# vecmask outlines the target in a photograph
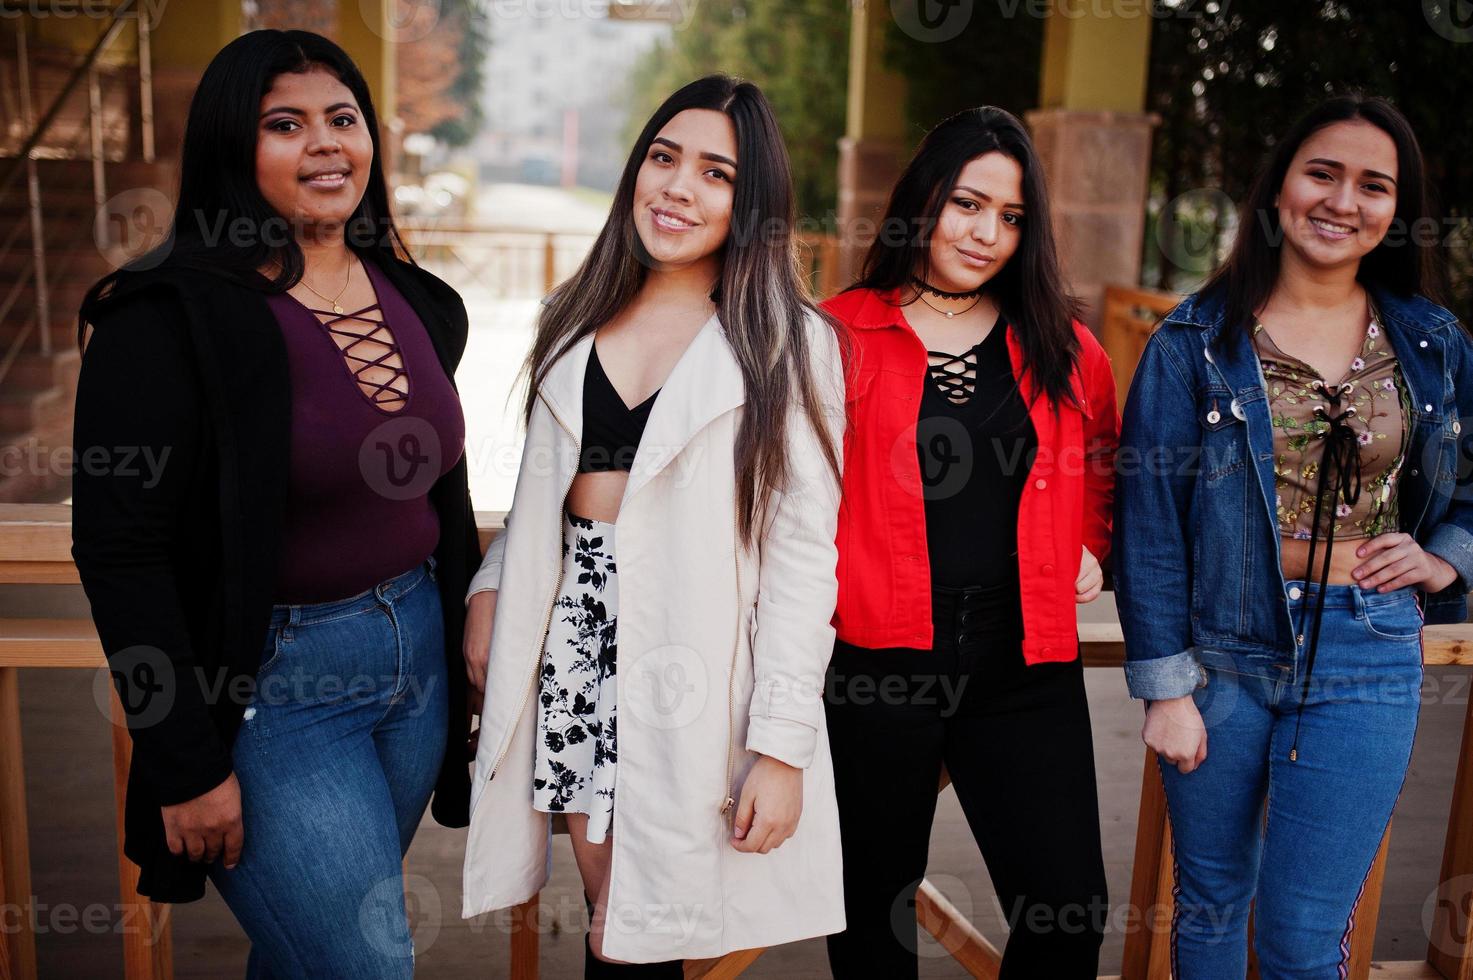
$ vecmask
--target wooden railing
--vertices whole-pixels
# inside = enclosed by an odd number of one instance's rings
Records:
[[[1117,404],[1123,408],[1132,378],[1147,341],[1162,317],[1178,303],[1181,298],[1174,294],[1130,287],[1108,286],[1105,291],[1099,339],[1111,361],[1117,389]]]
[[[32,980],[36,975],[35,939],[30,927],[31,888],[17,678],[18,668],[99,669],[105,661],[89,620],[0,619],[0,909],[20,909],[17,925],[0,936],[0,980]],[[1473,939],[1468,928],[1473,919],[1473,866],[1473,703],[1471,699],[1462,737],[1429,946],[1424,960],[1373,964],[1371,954],[1385,872],[1386,841],[1382,845],[1357,913],[1349,977],[1363,980],[1371,978],[1473,979]],[[1161,782],[1153,753],[1145,751],[1127,934],[1119,977],[1128,980],[1167,980],[1172,894],[1170,834]],[[70,557],[70,508],[64,505],[0,505],[0,585],[77,584],[77,573]],[[137,869],[118,852],[120,907],[148,927],[124,930],[124,963],[127,980],[166,980],[173,975],[168,905],[155,905],[136,893]],[[917,921],[975,977],[997,978],[1000,960],[998,950],[928,882],[922,882],[916,899]],[[517,909],[513,921],[510,975],[518,980],[534,980],[538,971],[537,898]],[[1473,667],[1473,626],[1428,627],[1424,639],[1425,664]],[[1124,655],[1118,623],[1081,624],[1080,634],[1085,666],[1119,669]],[[114,783],[119,836],[130,747],[119,705],[113,700]],[[746,950],[713,960],[687,962],[686,977],[727,978],[738,976],[763,950]],[[501,526],[500,513],[477,514],[483,546]]]
[[[476,287],[487,290],[497,299],[542,298],[573,273],[586,256],[596,236],[590,232],[559,232],[495,226],[471,222],[409,217],[398,224],[407,245],[418,260],[433,262],[435,270],[457,288]],[[796,236],[798,262],[816,297],[829,297],[846,285],[839,281],[839,249],[837,236],[813,233]]]

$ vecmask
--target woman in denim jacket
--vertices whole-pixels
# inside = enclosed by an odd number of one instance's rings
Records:
[[[1473,346],[1453,315],[1425,297],[1439,293],[1421,152],[1406,119],[1385,100],[1346,97],[1320,104],[1279,142],[1245,205],[1231,257],[1205,287],[1171,312],[1145,348],[1125,411],[1119,457],[1115,542],[1117,595],[1127,652],[1126,674],[1131,695],[1149,702],[1142,738],[1159,754],[1173,831],[1176,883],[1171,943],[1174,975],[1195,980],[1245,976],[1249,909],[1256,897],[1255,944],[1263,978],[1343,976],[1358,899],[1405,777],[1418,717],[1422,622],[1461,622],[1473,569],[1473,507],[1455,482],[1460,418],[1473,412]]]

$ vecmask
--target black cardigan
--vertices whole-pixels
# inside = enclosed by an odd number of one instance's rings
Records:
[[[220,784],[232,771],[230,750],[252,691],[273,603],[279,537],[287,491],[291,410],[287,350],[264,293],[214,274],[168,267],[128,274],[87,315],[95,329],[83,355],[75,411],[72,552],[113,677],[128,715],[134,751],[127,786],[123,853],[140,868],[139,892],[161,902],[190,902],[204,896],[205,865],[168,851],[159,807],[195,798]],[[465,591],[481,559],[463,458],[429,492],[442,528],[435,554],[444,615],[450,709],[446,752],[430,811],[440,824],[459,828],[469,822],[466,677],[461,653]],[[469,332],[465,307],[455,290],[418,266],[369,253],[421,317],[451,384]]]

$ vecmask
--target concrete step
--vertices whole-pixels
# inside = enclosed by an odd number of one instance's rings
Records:
[[[0,429],[0,503],[43,502],[63,500],[70,494],[72,424],[69,411],[66,417],[52,422],[44,428],[22,431]]]
[[[69,344],[49,355],[43,355],[38,352],[20,354],[1,383],[7,390],[13,387],[33,390],[43,390],[55,387],[74,390],[81,363],[81,352]]]
[[[61,424],[72,416],[75,394],[58,385],[43,389],[28,388],[10,383],[8,378],[0,393],[0,430],[12,430],[27,431],[45,429]]]
[[[50,310],[53,323],[73,323],[85,295],[99,277],[89,276],[85,278],[68,276],[59,282],[52,282],[49,287]],[[28,281],[20,290],[8,319],[18,317],[27,320],[38,307],[38,291],[33,282]],[[10,283],[0,283],[0,302],[9,295]]]
[[[47,471],[8,473],[4,467],[0,467],[0,503],[52,503],[64,501],[71,496],[71,473],[58,473]]]

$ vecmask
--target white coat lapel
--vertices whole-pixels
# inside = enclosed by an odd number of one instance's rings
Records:
[[[713,314],[697,333],[672,370],[654,403],[635,456],[621,506],[673,461],[698,432],[721,415],[742,405],[745,400],[745,387],[740,368],[727,342],[718,316]]]
[[[581,445],[583,426],[583,394],[586,369],[595,334],[591,332],[576,343],[553,363],[543,381],[540,393],[557,420],[570,431],[575,441]]]

